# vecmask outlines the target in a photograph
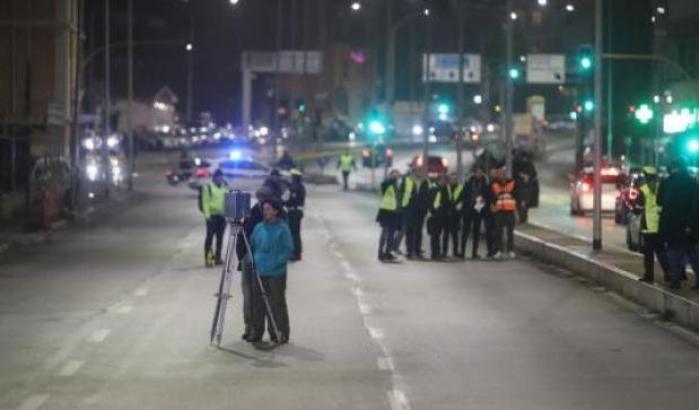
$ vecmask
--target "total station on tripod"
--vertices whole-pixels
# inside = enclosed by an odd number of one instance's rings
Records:
[[[224,199],[224,214],[229,223],[238,224],[242,224],[244,218],[249,217],[251,210],[251,195],[249,192],[245,192],[238,190],[234,190],[228,193],[227,193]]]

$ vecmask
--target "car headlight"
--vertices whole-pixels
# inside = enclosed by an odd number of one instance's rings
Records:
[[[97,178],[99,172],[99,168],[96,164],[92,163],[94,164],[88,164],[86,168],[86,174],[89,180],[94,182]]]

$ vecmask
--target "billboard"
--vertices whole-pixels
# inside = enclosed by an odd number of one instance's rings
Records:
[[[429,62],[426,54],[423,55],[423,82],[427,80],[426,72],[432,82],[455,83],[459,82],[459,61],[458,54],[455,53],[441,54],[429,54]],[[481,83],[481,56],[478,54],[463,54],[463,81],[466,83]]]
[[[565,65],[565,56],[561,54],[529,54],[527,57],[527,83],[532,84],[561,84],[565,83],[566,76]]]

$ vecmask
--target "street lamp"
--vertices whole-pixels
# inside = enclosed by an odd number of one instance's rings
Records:
[[[193,47],[192,43],[187,43],[185,47],[186,51],[192,51]]]
[[[351,3],[351,10],[356,12],[357,11],[361,10],[362,7],[360,2],[359,1],[355,1]]]
[[[548,0],[538,0],[538,5],[544,7],[548,5]]]
[[[234,6],[238,4],[239,2],[239,0],[230,0],[230,4]]]
[[[570,13],[574,12],[575,11],[575,7],[572,3],[568,3],[565,7],[566,11]]]

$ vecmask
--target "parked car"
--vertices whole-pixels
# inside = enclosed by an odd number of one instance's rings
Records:
[[[447,159],[441,156],[433,155],[428,156],[427,165],[426,163],[427,169],[428,177],[433,177],[443,175],[448,172],[448,163]],[[410,168],[421,168],[425,165],[425,161],[423,155],[419,155],[414,157],[410,164]]]
[[[577,178],[572,181],[571,188],[571,192],[570,211],[571,215],[583,215],[587,212],[593,211],[594,176],[592,167],[586,167]],[[602,185],[602,200],[601,211],[611,213],[615,211],[615,204],[625,177],[620,168],[610,166],[602,169],[601,175]]]

